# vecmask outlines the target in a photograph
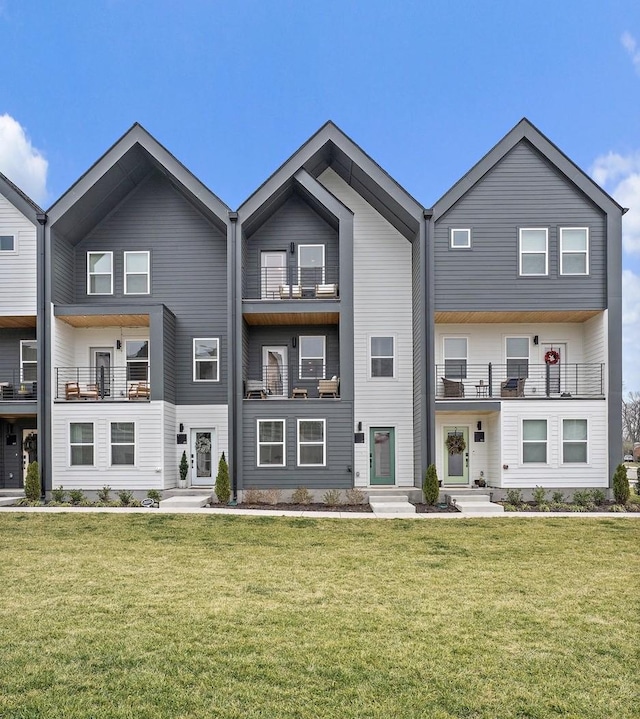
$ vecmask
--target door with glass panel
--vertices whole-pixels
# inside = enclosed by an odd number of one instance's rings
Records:
[[[395,428],[370,428],[370,485],[395,485]]]
[[[280,287],[288,284],[286,276],[286,270],[287,256],[285,251],[266,251],[261,253],[261,299],[275,299],[280,298]]]
[[[111,395],[111,390],[112,356],[113,348],[105,347],[91,347],[90,352],[92,371],[92,377],[89,381],[97,386],[98,392],[101,397],[107,397]]]
[[[209,429],[191,429],[191,486],[213,486],[213,458],[215,455],[215,429],[207,428]]]
[[[468,485],[469,481],[469,432],[468,427],[443,427],[444,447],[444,469],[443,484],[448,485]]]
[[[559,394],[566,390],[565,364],[566,356],[566,343],[551,343],[542,345],[542,351],[543,357],[551,350],[555,351],[558,355],[558,363],[546,365],[545,370],[546,395]]]
[[[268,398],[286,398],[288,395],[288,379],[287,346],[265,346],[263,349],[263,381],[266,388]]]

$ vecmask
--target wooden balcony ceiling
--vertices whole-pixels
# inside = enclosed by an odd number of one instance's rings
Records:
[[[545,323],[584,322],[601,313],[603,310],[565,310],[561,311],[504,311],[500,312],[490,311],[461,311],[435,312],[435,324],[463,324],[486,323],[517,323],[532,322]]]
[[[242,315],[248,325],[326,325],[339,324],[339,313],[325,312],[306,312],[302,313],[246,313]]]
[[[36,327],[36,315],[32,316],[0,316],[0,328],[27,328]]]
[[[149,314],[111,314],[109,315],[62,315],[57,318],[74,327],[80,328],[99,327],[145,327],[149,326]]]

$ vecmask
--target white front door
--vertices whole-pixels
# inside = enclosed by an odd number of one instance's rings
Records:
[[[287,346],[265,346],[263,349],[263,381],[266,387],[268,398],[286,398],[288,395],[288,379]]]
[[[213,459],[217,454],[215,446],[215,430],[210,428],[206,429],[202,428],[200,429],[191,429],[191,480],[190,484],[193,486],[206,486],[211,487],[214,483],[214,474]]]
[[[261,253],[261,299],[273,299],[280,298],[280,286],[287,284],[286,277],[286,269],[287,255],[285,251],[265,251]]]

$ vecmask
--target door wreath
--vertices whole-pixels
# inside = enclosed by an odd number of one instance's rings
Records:
[[[466,443],[463,434],[455,432],[447,436],[445,443],[450,454],[459,454],[463,452],[466,448]]]
[[[554,365],[558,363],[560,359],[560,353],[555,350],[551,349],[545,353],[544,360],[545,358],[545,363],[550,365]]]

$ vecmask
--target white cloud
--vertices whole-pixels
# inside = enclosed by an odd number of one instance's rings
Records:
[[[625,391],[640,391],[640,349],[640,277],[630,270],[623,270],[622,277],[622,323],[623,345],[623,378]]]
[[[0,171],[37,203],[42,204],[48,199],[48,192],[46,187],[48,163],[40,151],[33,147],[23,127],[8,114],[0,115]]]
[[[621,37],[621,43],[631,58],[633,64],[637,73],[640,74],[640,51],[638,48],[636,40],[630,33],[625,31]]]

